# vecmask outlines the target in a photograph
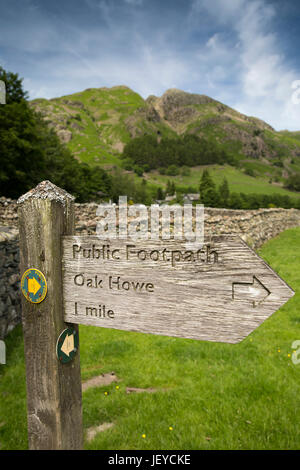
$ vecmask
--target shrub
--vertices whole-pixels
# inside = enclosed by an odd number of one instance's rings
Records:
[[[255,173],[253,169],[251,168],[246,168],[245,173],[246,174],[249,176],[254,177],[255,177]]]
[[[171,165],[167,168],[166,173],[169,176],[175,176],[179,174],[179,168],[175,165]]]
[[[134,172],[139,176],[142,176],[144,172],[144,169],[141,167],[137,165],[136,164],[133,168]]]
[[[134,164],[132,160],[130,159],[126,159],[122,162],[122,166],[125,170],[129,171],[133,170]]]
[[[300,192],[300,173],[298,173],[289,176],[285,184],[285,187],[292,190]]]

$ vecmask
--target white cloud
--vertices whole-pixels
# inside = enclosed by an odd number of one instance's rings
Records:
[[[149,4],[140,0],[122,0],[113,2],[109,0],[85,0],[85,8],[92,16],[93,21],[89,22],[71,18],[66,23],[65,18],[46,15],[41,7],[29,8],[22,14],[16,14],[12,6],[7,14],[6,23],[0,19],[1,31],[0,41],[1,51],[9,48],[12,57],[4,56],[5,66],[25,77],[24,85],[30,92],[31,99],[42,95],[47,98],[72,93],[90,87],[112,86],[122,84],[129,86],[146,98],[150,94],[160,95],[168,88],[176,87],[196,93],[207,94],[247,114],[256,116],[268,122],[276,128],[300,129],[300,105],[293,104],[291,83],[300,78],[300,74],[286,65],[286,60],[280,48],[280,40],[273,28],[273,21],[278,13],[274,7],[263,0],[194,0],[182,15],[176,12],[177,3],[168,7],[171,16],[164,18],[161,7],[156,11],[147,8]],[[30,0],[24,0],[26,7],[30,6]],[[129,9],[129,5],[142,7]]]
[[[272,27],[271,21],[275,15],[275,9],[258,0],[249,5],[237,29],[242,45],[242,50],[241,59],[244,67],[241,77],[244,95],[243,98],[243,106],[252,110],[254,114],[258,115],[270,123],[277,129],[286,128],[299,129],[300,125],[300,109],[291,108],[291,85],[297,74],[286,65],[284,56],[280,52],[280,41],[276,34],[265,32]]]
[[[290,69],[285,60],[280,48],[280,39],[272,29],[272,21],[278,13],[273,6],[262,0],[256,0],[249,2],[242,0],[229,0],[225,2],[218,0],[211,0],[207,2],[203,0],[194,0],[193,9],[199,13],[207,12],[213,20],[215,25],[220,28],[226,23],[227,31],[229,27],[234,38],[235,46],[223,40],[219,32],[210,37],[206,44],[209,55],[208,60],[227,57],[227,77],[230,76],[231,66],[237,71],[237,84],[233,95],[228,95],[231,105],[242,112],[259,117],[272,125],[278,130],[282,128],[300,129],[300,106],[296,107],[291,100],[291,83],[299,77],[296,71]],[[226,81],[226,76],[221,73],[221,80]]]

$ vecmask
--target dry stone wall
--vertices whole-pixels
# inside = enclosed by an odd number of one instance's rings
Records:
[[[18,233],[16,228],[4,226],[0,226],[0,340],[20,322],[21,318],[21,307],[19,281],[19,258]]]
[[[205,235],[232,234],[239,234],[252,248],[257,249],[266,241],[274,237],[287,228],[300,226],[300,210],[275,208],[254,210],[250,211],[205,208]],[[0,197],[0,340],[21,321],[19,261],[17,204],[15,200]],[[98,217],[96,216],[97,204],[91,203],[87,204],[75,204],[75,225],[78,235],[95,233]]]

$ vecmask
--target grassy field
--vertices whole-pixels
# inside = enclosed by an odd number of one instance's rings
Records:
[[[160,186],[166,186],[168,180],[173,181],[176,186],[192,186],[197,193],[199,190],[199,185],[203,171],[206,167],[208,169],[216,185],[219,186],[222,182],[225,176],[228,181],[230,192],[243,192],[247,194],[253,193],[270,195],[275,194],[287,195],[294,199],[299,198],[300,193],[290,191],[276,184],[269,184],[269,178],[263,175],[254,177],[248,175],[238,169],[228,165],[221,166],[219,165],[209,165],[207,166],[195,167],[191,168],[190,175],[186,176],[179,175],[175,176],[160,175],[157,171],[146,174],[146,178],[149,184]]]
[[[91,388],[83,393],[83,412],[85,436],[88,428],[103,423],[114,423],[113,427],[96,435],[92,441],[84,440],[86,449],[267,449],[300,449],[299,419],[300,365],[294,365],[291,359],[293,341],[300,340],[300,228],[287,230],[261,248],[260,254],[289,284],[297,293],[291,300],[242,342],[236,345],[206,342],[125,332],[89,327],[80,327],[82,380],[113,370],[120,381],[104,387]],[[25,379],[22,334],[19,326],[7,338],[7,365],[0,365],[0,449],[27,449]],[[154,393],[126,393],[126,387],[156,388]]]

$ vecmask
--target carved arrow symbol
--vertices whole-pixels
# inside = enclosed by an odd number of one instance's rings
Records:
[[[262,303],[271,293],[262,283],[256,276],[253,276],[253,281],[249,283],[243,282],[236,282],[232,284],[232,296],[233,300],[245,300],[250,299],[253,304],[253,308]]]

